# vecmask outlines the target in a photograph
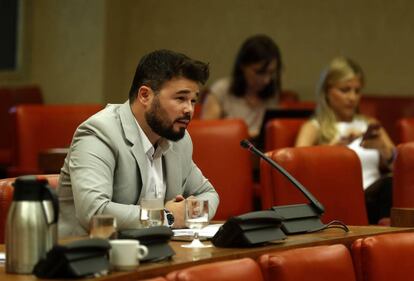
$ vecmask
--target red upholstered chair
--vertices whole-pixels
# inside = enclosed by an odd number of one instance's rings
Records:
[[[399,141],[399,143],[411,142],[414,141],[414,118],[402,118],[397,121],[396,128],[397,134],[397,138]]]
[[[202,110],[202,104],[198,103],[196,105],[195,103],[194,110],[193,119],[200,119]]]
[[[0,88],[0,100],[1,98],[0,106],[0,128],[2,135],[0,138],[0,166],[6,166],[11,164],[12,154],[11,136],[12,134],[12,124],[8,110],[13,106],[12,96],[9,89],[4,88]]]
[[[358,281],[398,281],[413,280],[414,272],[414,233],[399,233],[387,234],[363,238],[354,241],[352,248],[353,261]]]
[[[194,148],[193,155],[194,161],[214,186],[220,197],[220,203],[216,215],[214,219],[221,220],[225,220],[231,216],[238,215],[252,211],[253,207],[253,191],[252,164],[249,152],[240,147],[240,141],[248,137],[247,127],[243,121],[238,119],[226,119],[224,120],[193,120],[188,129],[192,139]]]
[[[299,95],[296,91],[292,90],[285,89],[281,91],[280,96],[280,102],[283,103],[295,103],[299,101]]]
[[[391,95],[391,94],[387,96],[363,95],[360,102],[360,112],[367,115],[377,118],[383,126],[390,136],[392,140],[396,143],[400,143],[395,125],[398,119],[406,117],[414,116],[414,98],[411,96],[405,96]]]
[[[275,150],[276,149],[286,147],[291,147],[295,145],[296,138],[298,133],[300,129],[303,124],[307,119],[280,118],[282,119],[274,119],[270,121],[266,124],[265,139],[265,151]]]
[[[11,92],[13,99],[15,105],[22,104],[43,104],[43,97],[42,92],[39,86],[37,85],[25,85],[27,86],[23,86],[15,87],[11,88]]]
[[[253,260],[249,258],[244,258],[242,259],[218,262],[194,266],[184,269],[172,272],[167,275],[167,280],[172,281],[211,281],[215,280],[232,281],[238,281],[242,280],[251,281],[263,281],[263,276],[258,264]]]
[[[38,167],[38,156],[40,151],[51,148],[64,148],[69,147],[74,133],[78,125],[79,125],[89,117],[103,108],[103,105],[93,104],[87,105],[22,105],[15,108],[13,115],[15,122],[15,157],[13,165],[9,170],[9,175],[13,176],[25,174],[35,174],[42,173]]]
[[[14,189],[12,185],[16,178],[6,178],[4,179],[0,179],[0,244],[4,243],[5,227],[8,211],[12,201]],[[51,187],[56,188],[58,184],[59,175],[38,175],[47,178]]]
[[[347,224],[354,225],[368,225],[362,181],[362,174],[360,161],[354,151],[342,146],[313,146],[311,147],[303,147],[285,148],[270,152],[267,155],[284,168],[310,191],[325,207],[325,212],[322,217],[322,221],[327,223],[333,220],[339,220]],[[286,178],[273,168],[266,161],[261,160],[260,166],[262,195],[262,207],[266,209],[276,205],[286,205],[304,203],[308,203],[307,199]]]
[[[309,109],[314,110],[316,106],[316,103],[313,101],[295,101],[287,100],[285,101],[281,100],[280,105],[281,108],[286,109]]]
[[[0,88],[0,130],[2,133],[0,140],[0,166],[7,166],[11,165],[13,156],[12,141],[13,127],[12,120],[11,116],[9,112],[12,107],[21,104],[39,104],[43,103],[42,93],[39,87],[35,86],[26,86],[22,87],[14,87]]]
[[[347,248],[341,244],[336,245],[320,246],[301,248],[266,254],[259,257],[258,262],[262,270],[265,281],[295,281],[299,280],[304,281],[352,281],[356,280],[351,255]]]
[[[396,159],[394,163],[393,176],[393,207],[402,208],[414,208],[414,175],[413,171],[414,163],[414,142],[407,143],[403,143],[397,146],[397,155]]]

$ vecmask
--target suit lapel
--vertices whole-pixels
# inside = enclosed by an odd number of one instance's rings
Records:
[[[125,138],[131,143],[131,151],[138,165],[140,171],[142,183],[140,193],[139,202],[144,195],[142,191],[145,190],[144,186],[147,186],[148,176],[147,172],[149,167],[146,159],[146,155],[143,150],[143,146],[139,134],[138,129],[135,118],[132,112],[128,101],[121,106],[120,111],[120,115],[121,125],[123,129],[125,134]],[[138,187],[140,184],[138,181]]]
[[[164,164],[165,162],[164,168],[166,172],[166,177],[167,183],[165,200],[167,201],[173,199],[177,195],[182,193],[181,188],[182,184],[180,181],[182,173],[179,156],[173,149],[173,147],[171,147],[164,157]]]

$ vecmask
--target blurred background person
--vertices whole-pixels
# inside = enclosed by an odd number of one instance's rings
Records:
[[[357,63],[348,58],[339,57],[332,60],[326,70],[322,72],[317,94],[317,104],[315,116],[306,122],[301,128],[296,141],[296,146],[329,145],[345,145],[356,152],[361,162],[367,210],[370,224],[377,224],[380,218],[389,217],[392,200],[392,181],[390,176],[383,174],[391,171],[395,152],[395,147],[387,133],[376,119],[359,114],[358,109],[361,96],[361,90],[364,85],[365,79],[363,71]]]
[[[223,78],[213,83],[203,105],[202,114],[201,119],[240,118],[246,122],[251,138],[254,138],[258,136],[266,109],[277,107],[280,91],[281,93],[281,80],[282,60],[279,48],[271,38],[265,35],[255,35],[247,39],[242,45],[237,55],[231,78]]]

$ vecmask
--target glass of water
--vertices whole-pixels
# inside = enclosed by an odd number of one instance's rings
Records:
[[[94,215],[91,220],[90,223],[90,230],[89,234],[90,238],[115,239],[117,238],[117,228],[116,219],[114,216],[110,215]]]
[[[206,245],[202,243],[199,239],[199,230],[208,225],[209,224],[208,207],[208,200],[204,199],[200,199],[194,198],[196,199],[187,199],[185,203],[185,222],[186,226],[194,231],[193,241],[189,244],[182,245],[182,247],[191,248],[200,248],[211,247],[211,245]]]
[[[140,220],[141,226],[145,228],[163,225],[164,221],[164,203],[162,198],[153,198],[149,199],[142,199],[140,203],[141,208],[140,215]]]

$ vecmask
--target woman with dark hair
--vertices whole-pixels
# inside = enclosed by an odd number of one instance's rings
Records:
[[[247,39],[241,47],[236,58],[232,76],[231,78],[224,78],[217,81],[210,87],[210,93],[203,104],[202,119],[239,118],[244,119],[248,127],[250,136],[254,138],[258,135],[266,109],[277,107],[279,93],[281,88],[281,76],[282,62],[279,48],[271,38],[265,35],[256,35]]]

